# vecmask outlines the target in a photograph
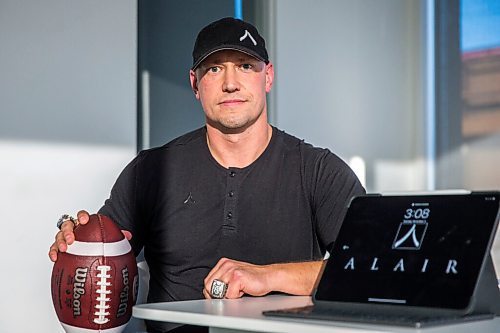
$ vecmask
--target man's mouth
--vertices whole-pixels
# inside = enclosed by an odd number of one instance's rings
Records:
[[[235,106],[240,105],[246,101],[242,99],[227,99],[229,100],[224,100],[219,103],[220,105],[225,106]]]

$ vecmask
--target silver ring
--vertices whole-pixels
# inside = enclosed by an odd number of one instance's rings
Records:
[[[59,219],[57,222],[57,228],[61,229],[63,223],[69,220],[70,221],[76,226],[78,225],[78,220],[73,217],[72,216],[67,214],[63,214]]]
[[[214,279],[211,286],[211,290],[210,293],[213,298],[220,299],[224,298],[228,287],[228,284],[220,280],[216,279]]]

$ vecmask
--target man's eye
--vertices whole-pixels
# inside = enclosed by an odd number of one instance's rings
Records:
[[[215,67],[211,67],[207,70],[212,73],[216,73],[220,71],[219,67],[213,66]]]
[[[250,64],[242,64],[240,67],[244,70],[250,70],[254,67]]]

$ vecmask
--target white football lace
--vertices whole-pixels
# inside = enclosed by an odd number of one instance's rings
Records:
[[[94,313],[97,317],[93,321],[97,324],[104,324],[108,322],[110,318],[106,318],[111,314],[106,310],[110,307],[106,304],[111,300],[106,296],[112,293],[108,287],[112,284],[106,280],[111,277],[107,272],[111,270],[111,266],[99,266],[96,268],[100,271],[96,276],[101,279],[96,284],[100,287],[97,291],[99,295],[97,298],[98,304],[94,307],[98,310]]]

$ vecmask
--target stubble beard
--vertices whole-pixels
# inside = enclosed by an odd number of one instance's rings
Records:
[[[215,119],[206,118],[208,124],[213,127],[216,128],[223,133],[230,134],[235,134],[244,132],[247,128],[254,124],[262,115],[262,111],[254,118],[245,117],[241,117],[238,115],[230,115],[226,117],[219,117]]]
[[[247,120],[237,119],[232,118],[230,119],[224,118],[215,120],[207,118],[207,123],[211,126],[216,128],[222,132],[222,133],[233,134],[244,132],[244,130],[250,126],[251,122]]]

